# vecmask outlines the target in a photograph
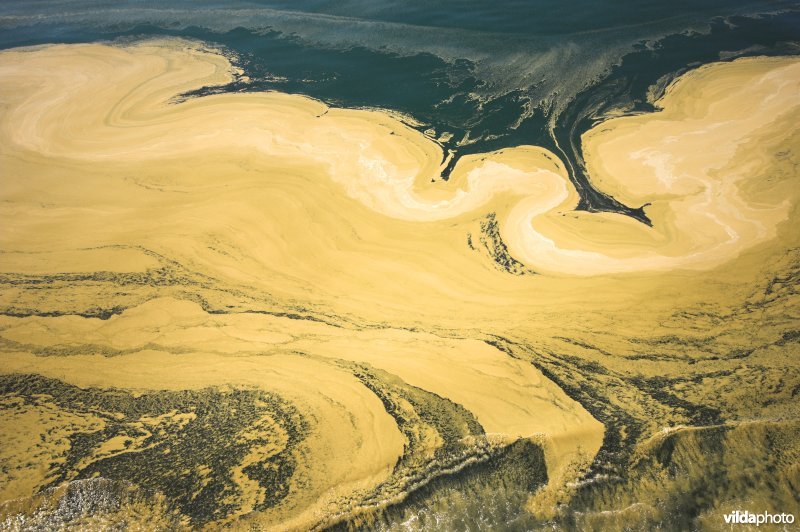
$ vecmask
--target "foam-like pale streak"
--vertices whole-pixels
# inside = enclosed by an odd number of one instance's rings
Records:
[[[3,206],[0,210],[2,273],[149,272],[157,261],[146,249],[204,275],[204,283],[268,296],[290,308],[297,301],[342,324],[352,316],[373,326],[362,329],[259,314],[210,314],[195,303],[143,293],[136,304],[105,321],[80,317],[2,317],[0,337],[14,347],[6,349],[0,371],[38,373],[84,387],[147,389],[190,389],[222,385],[254,385],[281,394],[316,422],[300,468],[305,487],[292,491],[281,505],[250,517],[262,524],[306,528],[320,523],[323,516],[351,511],[364,494],[387,480],[404,447],[404,438],[379,400],[347,368],[365,364],[460,405],[473,414],[494,443],[535,436],[544,444],[551,487],[556,491],[580,474],[601,446],[604,427],[532,365],[481,341],[481,333],[507,328],[520,336],[541,338],[537,326],[555,335],[573,323],[568,298],[604,314],[612,306],[616,285],[601,278],[515,277],[497,270],[467,246],[465,236],[486,213],[495,212],[511,254],[538,271],[582,275],[714,266],[773,236],[795,196],[748,189],[748,176],[798,113],[797,59],[746,60],[700,69],[673,85],[661,102],[663,113],[608,121],[584,136],[589,171],[599,187],[632,205],[648,202],[653,229],[617,214],[571,213],[579,198],[554,154],[529,145],[461,159],[448,182],[437,179],[442,149],[418,132],[382,112],[331,108],[310,98],[276,93],[222,94],[175,101],[181,93],[230,81],[236,72],[222,54],[180,40],[124,46],[94,45],[51,46],[0,52],[0,155]],[[89,290],[44,303],[46,310],[96,305]],[[27,496],[36,467],[10,480],[4,496]],[[80,353],[65,357],[36,357],[37,350],[74,346]],[[555,316],[529,318],[532,305],[553,306]],[[8,289],[1,301],[12,306],[17,294]],[[709,145],[695,156],[695,136]]]

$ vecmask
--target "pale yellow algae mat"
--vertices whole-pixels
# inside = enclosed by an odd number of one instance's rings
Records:
[[[100,527],[125,519],[175,526],[250,526],[298,529],[370,522],[386,510],[402,515],[407,494],[427,488],[427,505],[436,505],[434,485],[456,491],[487,464],[528,484],[524,505],[534,519],[591,527],[622,526],[627,512],[654,519],[705,474],[703,429],[731,431],[719,460],[740,460],[735,434],[747,434],[750,452],[778,471],[776,482],[796,482],[795,447],[777,448],[771,433],[797,431],[797,259],[798,123],[800,119],[800,60],[757,57],[699,68],[676,81],[657,104],[663,112],[602,122],[582,138],[590,176],[598,188],[633,206],[645,204],[652,228],[622,215],[574,212],[578,198],[558,157],[542,148],[518,147],[460,160],[448,182],[439,177],[442,149],[421,134],[380,111],[335,109],[305,97],[278,93],[228,93],[188,97],[190,90],[226,84],[240,74],[220,51],[178,40],[122,45],[49,46],[0,52],[0,309],[2,412],[0,416],[0,495],[5,526],[35,523],[69,491],[113,493],[125,503],[70,522],[75,526]],[[689,480],[671,482],[660,450],[672,437],[696,460],[680,466]],[[755,494],[733,487],[702,507],[711,516],[726,509],[737,496],[780,500],[757,486]],[[660,489],[668,503],[652,499]]]

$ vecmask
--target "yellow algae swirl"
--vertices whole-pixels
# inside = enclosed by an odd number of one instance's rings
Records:
[[[183,512],[212,485],[221,484],[214,504],[192,516],[194,525],[248,518],[262,525],[301,529],[322,525],[395,502],[430,479],[484,461],[518,439],[534,440],[547,449],[547,470],[554,488],[588,464],[602,442],[602,426],[534,367],[476,339],[442,337],[387,327],[363,332],[292,315],[210,314],[184,294],[153,299],[134,287],[131,295],[141,300],[108,321],[75,316],[3,317],[5,387],[13,389],[9,406],[19,412],[3,417],[5,457],[16,465],[3,481],[3,498],[26,497],[137,455],[188,462],[179,478],[200,478],[184,495]],[[277,215],[284,209],[348,209],[333,192],[343,185],[346,195],[386,214],[439,218],[438,202],[421,201],[398,175],[417,177],[431,173],[436,147],[398,121],[376,112],[336,110],[308,98],[275,93],[212,96],[176,102],[185,90],[231,81],[234,71],[225,58],[192,42],[170,41],[127,46],[83,45],[14,50],[0,54],[5,207],[2,215],[15,229],[2,234],[4,273],[85,276],[97,271],[121,276],[160,271],[168,264],[153,248],[212,271],[270,279],[246,264],[269,255],[268,265],[287,269],[290,279],[338,266],[321,263],[314,246],[327,246],[327,235],[307,233],[302,219]],[[242,407],[258,416],[226,434],[206,436],[210,454],[226,438],[234,462],[224,467],[196,455],[179,458],[202,414],[182,402],[185,394],[202,403],[210,393],[223,404],[244,393],[252,402]],[[144,415],[134,411],[115,411],[103,397],[117,389],[173,406]],[[71,446],[34,443],[51,433],[64,442],[88,431],[99,443],[75,459],[48,460],[51,455],[78,452]],[[248,231],[262,223],[275,235],[293,232],[308,249],[298,254],[269,248],[272,242]],[[147,281],[153,286],[210,286],[210,277],[196,275]],[[225,265],[212,256],[225,244],[208,230],[244,237],[241,251],[225,252]],[[157,491],[171,489],[139,470],[127,467],[129,479]],[[74,412],[65,397],[84,394],[91,389],[92,412]],[[64,307],[70,300],[92,305],[92,295],[80,289],[76,299],[64,292],[47,304]],[[28,397],[21,375],[34,375],[40,393]],[[318,195],[301,187],[318,186],[328,204],[314,205]],[[260,204],[254,185],[275,195]],[[473,209],[478,205],[472,197],[457,210]],[[38,356],[60,349],[65,357]],[[329,227],[333,237],[349,228]]]
[[[430,482],[497,458],[522,440],[544,449],[540,488],[527,507],[546,520],[568,499],[608,438],[597,414],[614,411],[615,421],[637,418],[645,426],[686,421],[623,369],[630,349],[609,324],[641,343],[670,344],[650,330],[651,322],[668,329],[672,302],[656,298],[649,321],[630,315],[627,301],[615,301],[619,279],[604,274],[715,267],[776,236],[795,205],[797,186],[777,177],[764,188],[761,167],[800,115],[800,60],[755,58],[701,68],[679,79],[658,103],[659,113],[610,120],[587,132],[583,139],[589,173],[598,188],[631,205],[645,204],[652,228],[620,215],[574,212],[578,197],[559,158],[541,147],[523,146],[462,158],[447,182],[440,179],[441,147],[384,112],[333,108],[310,98],[273,92],[185,96],[193,90],[227,84],[239,74],[222,52],[193,42],[173,40],[121,45],[102,44],[34,47],[0,52],[1,297],[0,378],[4,391],[0,454],[12,466],[2,472],[0,497],[22,500],[117,472],[158,499],[181,485],[173,503],[177,522],[197,526],[235,523],[283,529],[323,527],[395,504]],[[673,352],[641,363],[650,374],[683,371]],[[626,286],[642,301],[655,291],[646,275]],[[613,435],[632,447],[639,434],[624,427]],[[668,334],[693,334],[683,325]]]
[[[480,208],[487,210],[499,194],[518,197],[501,217],[501,233],[514,256],[538,271],[585,275],[641,270],[712,267],[775,235],[775,226],[787,217],[792,197],[755,195],[746,189],[764,146],[797,119],[800,106],[800,63],[793,59],[745,60],[697,69],[673,84],[656,104],[663,109],[660,113],[609,120],[582,137],[589,173],[598,188],[631,205],[645,205],[654,227],[649,229],[622,215],[587,213],[562,218],[577,205],[577,196],[555,156],[543,149],[523,146],[459,161],[448,184],[436,179],[442,150],[423,136],[381,112],[334,109],[307,98],[276,93],[209,96],[167,106],[180,92],[230,81],[234,72],[225,58],[212,52],[155,43],[130,47],[82,47],[79,68],[60,66],[75,54],[75,48],[51,49],[37,56],[33,51],[6,53],[2,74],[8,91],[18,92],[4,122],[4,137],[14,145],[45,155],[96,161],[129,161],[179,157],[225,148],[254,149],[270,157],[271,164],[309,164],[324,168],[326,177],[341,186],[349,197],[384,215],[405,220],[430,221],[453,218]],[[99,102],[115,102],[106,108]]]
[[[800,62],[793,58],[760,58],[705,66],[680,77],[655,104],[661,109],[658,113],[608,120],[583,135],[582,141],[589,174],[597,188],[630,205],[645,205],[654,227],[649,230],[622,216],[611,214],[582,214],[569,223],[551,217],[537,220],[527,207],[511,213],[509,246],[523,258],[551,271],[587,274],[657,269],[708,268],[723,263],[756,244],[775,237],[777,224],[787,219],[796,197],[788,187],[764,193],[752,187],[769,158],[771,149],[800,118]],[[533,232],[525,224],[526,219],[532,221]]]

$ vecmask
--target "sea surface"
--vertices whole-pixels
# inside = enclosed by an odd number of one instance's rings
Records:
[[[415,125],[453,153],[445,177],[462,155],[527,144],[546,147],[565,159],[581,199],[580,209],[622,212],[649,223],[639,205],[623,205],[593,188],[585,172],[579,144],[580,135],[606,117],[653,111],[652,103],[675,77],[700,64],[745,56],[799,54],[800,3],[793,1],[750,1],[732,0],[659,2],[648,0],[610,2],[587,0],[566,3],[557,0],[517,1],[305,1],[86,1],[9,0],[0,4],[0,48],[49,43],[67,43],[139,39],[154,36],[177,36],[217,43],[230,52],[249,79],[214,91],[278,91],[308,95],[336,106],[388,109],[409,116]]]
[[[54,43],[125,42],[165,36],[199,40],[218,47],[243,74],[231,84],[185,93],[184,98],[222,92],[276,91],[306,95],[337,107],[386,110],[440,144],[450,158],[442,176],[446,179],[460,157],[525,145],[541,146],[560,156],[580,197],[578,210],[619,212],[651,225],[642,204],[625,204],[595,189],[586,170],[580,143],[581,135],[609,117],[655,112],[658,99],[674,79],[699,65],[749,56],[800,55],[800,1],[691,0],[536,1],[502,0],[345,0],[245,1],[171,0],[156,1],[6,0],[0,2],[0,49]],[[521,441],[486,463],[414,492],[400,506],[388,509],[374,528],[462,530],[483,529],[525,530],[542,525],[523,509],[531,493],[547,481],[540,448]],[[700,442],[712,447],[728,436],[715,433]],[[604,452],[617,451],[611,437],[606,437]],[[716,430],[718,418],[700,421]],[[520,470],[537,472],[521,478]]]

